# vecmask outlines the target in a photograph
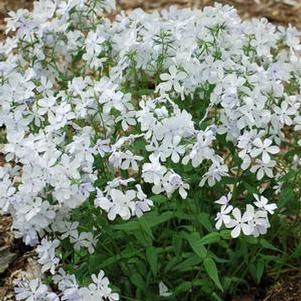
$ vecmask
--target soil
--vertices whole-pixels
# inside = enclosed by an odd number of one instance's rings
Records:
[[[20,240],[14,239],[11,230],[11,218],[8,216],[0,216],[0,300],[5,301],[10,301],[15,300],[13,296],[13,289],[16,279],[24,274],[28,277],[35,278],[39,276],[40,272],[38,265],[35,260],[35,254],[31,249],[24,246]],[[238,11],[242,18],[263,17],[276,24],[285,25],[292,24],[301,30],[301,0],[225,0],[216,2],[233,5]],[[301,301],[301,271],[299,270],[286,273],[275,283],[265,283],[258,287],[254,287],[248,294],[229,299],[232,301]],[[148,0],[121,0],[117,2],[119,10],[131,10],[139,7],[150,11],[165,8],[171,5],[176,5],[182,7],[201,7],[212,4],[216,1],[210,0]],[[4,19],[10,10],[15,10],[19,8],[31,9],[32,5],[32,0],[0,0],[0,39],[4,37],[5,27]],[[0,166],[4,164],[3,158],[0,153]]]
[[[294,273],[288,274],[283,277],[275,284],[269,289],[266,296],[263,300],[264,301],[294,301],[301,300],[301,274],[300,272],[298,273]]]
[[[202,7],[211,5],[215,2],[219,2],[225,4],[233,5],[238,11],[243,18],[258,17],[265,17],[270,21],[278,24],[285,25],[291,24],[301,29],[301,0],[215,0],[140,0],[117,0],[117,5],[120,10],[129,10],[140,7],[146,10],[153,10],[165,8],[171,5],[176,5],[182,7]],[[30,9],[32,6],[32,0],[0,0],[0,29],[3,33],[4,28],[4,24],[3,20],[8,11],[20,8]]]

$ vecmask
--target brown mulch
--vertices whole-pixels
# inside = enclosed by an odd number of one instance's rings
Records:
[[[171,5],[175,5],[183,7],[195,7],[200,8],[206,6],[211,5],[215,2],[232,5],[237,9],[239,13],[244,19],[252,17],[264,17],[272,22],[283,25],[287,25],[290,23],[301,29],[301,0],[216,0],[178,0],[174,1],[168,0],[155,0],[151,1],[137,0],[119,0],[119,5],[122,9],[126,10],[140,7],[146,10],[154,10],[167,7]]]
[[[23,276],[29,277],[31,279],[35,278],[41,275],[40,268],[35,259],[35,253],[30,249],[32,248],[25,247],[23,243],[19,240],[14,239],[11,231],[11,227],[12,221],[10,216],[2,216],[0,219],[0,301],[11,301],[15,300],[13,290],[17,280]]]
[[[301,272],[289,272],[282,275],[276,283],[261,283],[259,287],[250,289],[251,292],[246,295],[242,295],[234,298],[230,301],[301,301]]]
[[[292,274],[288,274],[283,277],[275,284],[268,290],[267,295],[262,301],[300,301],[301,299],[301,273],[290,273]]]
[[[22,8],[31,9],[32,7],[32,0],[0,0],[0,39],[2,39],[5,35],[4,36],[5,29],[5,25],[4,18],[7,17],[7,13],[12,10],[17,10],[15,9]]]
[[[211,5],[215,2],[219,2],[225,4],[233,5],[238,11],[243,18],[258,17],[265,17],[270,21],[278,24],[287,25],[290,23],[295,26],[301,29],[301,0],[215,0],[147,0],[117,0],[118,9],[129,10],[136,8],[142,8],[146,10],[155,10],[167,7],[171,5],[176,5],[182,7],[196,7],[200,8],[206,6]],[[0,29],[2,32],[4,28],[4,24],[3,20],[8,11],[17,9],[18,8],[23,8],[30,9],[32,6],[32,0],[0,0]]]
[[[217,1],[211,0],[130,0],[118,0],[118,10],[131,10],[135,8],[142,8],[150,11],[165,8],[171,5],[176,5],[182,7],[187,7],[200,8],[218,2],[233,5],[244,19],[255,17],[265,17],[271,22],[282,25],[292,24],[301,30],[301,0],[221,0]],[[11,218],[8,216],[0,216],[0,301],[10,301],[14,300],[13,293],[14,280],[21,275],[25,274],[30,277],[34,278],[38,276],[40,272],[33,252],[18,241],[14,239],[10,230],[11,226]],[[254,297],[257,294],[236,297],[231,301],[301,301],[301,272],[296,273],[288,273],[281,277],[279,281],[272,285],[267,287],[260,288],[264,293],[262,298]],[[5,28],[4,19],[7,15],[8,11],[20,8],[32,9],[32,0],[0,0],[0,39],[4,37]],[[0,153],[0,165],[5,163]]]

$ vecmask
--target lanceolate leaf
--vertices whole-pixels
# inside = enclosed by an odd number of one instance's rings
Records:
[[[147,260],[150,266],[152,272],[154,276],[156,276],[158,269],[158,253],[156,248],[154,247],[150,247],[146,249],[146,254]]]
[[[218,288],[219,288],[222,292],[223,290],[219,277],[217,268],[215,263],[213,259],[209,257],[207,257],[204,261],[204,266],[205,270],[208,275],[213,281]]]
[[[202,242],[198,233],[194,232],[195,233],[188,234],[186,235],[186,239],[187,239],[193,251],[202,259],[203,259],[206,257],[207,251]]]

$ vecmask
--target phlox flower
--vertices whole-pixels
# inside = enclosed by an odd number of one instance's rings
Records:
[[[223,196],[214,202],[217,204],[227,206],[230,202],[232,197],[232,193],[230,191],[226,196]]]
[[[262,159],[263,163],[269,163],[271,159],[270,156],[270,154],[276,154],[280,151],[278,146],[272,145],[272,140],[271,140],[267,138],[262,141],[260,138],[256,138],[253,142],[254,147],[251,151],[250,153],[252,157],[256,157],[260,155],[262,155]]]
[[[88,232],[84,232],[78,233],[79,232],[73,232],[71,237],[70,235],[70,242],[74,244],[74,249],[76,250],[80,250],[81,247],[87,248],[90,254],[94,253],[96,244],[97,244],[97,239],[95,238],[94,237],[92,233]]]
[[[259,159],[257,159],[256,158],[255,163],[250,169],[251,172],[256,173],[256,178],[259,180],[261,180],[265,175],[269,177],[269,178],[273,178],[273,169],[276,165],[276,162],[273,160],[268,161],[270,162],[265,163]]]
[[[19,282],[19,284],[15,289],[16,296],[16,300],[35,301],[45,300],[48,294],[48,287],[44,284],[41,283],[39,279],[33,279],[33,280],[26,282]]]
[[[16,191],[15,187],[13,187],[8,174],[1,179],[0,180],[0,209],[4,211],[5,213],[9,209],[10,203],[12,199],[14,194]]]
[[[184,80],[186,77],[187,76],[185,72],[181,71],[178,71],[177,67],[175,65],[171,65],[168,70],[170,72],[168,73],[164,73],[160,75],[160,79],[164,81],[164,82],[159,85],[158,88],[159,89],[164,92],[167,92],[172,90],[172,87],[178,93],[182,93],[182,90],[180,82]]]
[[[258,208],[263,210],[267,212],[272,215],[277,208],[277,205],[275,203],[269,204],[268,203],[268,199],[263,196],[258,196],[260,195],[253,194],[254,198],[255,198],[256,202],[254,202],[254,206],[255,204]]]
[[[165,282],[161,281],[159,283],[159,296],[166,297],[168,297],[172,295],[172,293],[164,283]]]
[[[172,193],[177,190],[182,198],[182,199],[186,199],[188,194],[187,191],[190,187],[189,184],[185,183],[182,179],[181,176],[176,173],[172,171],[168,171],[164,178],[163,179],[163,187],[166,192],[168,197],[171,197]]]
[[[221,228],[222,224],[226,225],[230,223],[231,222],[231,218],[229,215],[231,212],[233,208],[233,206],[232,205],[226,206],[228,205],[224,205],[222,206],[221,207],[220,212],[218,212],[215,219],[216,223],[215,226],[218,230]]]
[[[167,170],[167,168],[166,167],[161,165],[158,158],[151,155],[150,160],[152,162],[148,163],[144,163],[142,167],[142,176],[145,182],[149,183],[153,183],[155,185],[160,185],[162,179]]]
[[[209,169],[204,175],[202,179],[199,184],[200,187],[204,186],[207,181],[209,183],[207,184],[211,187],[215,185],[215,183],[220,181],[223,176],[227,176],[228,174],[228,166],[219,162],[220,161],[213,161],[212,165],[209,168]]]
[[[253,228],[250,222],[254,217],[254,207],[250,205],[247,205],[246,211],[245,211],[242,216],[240,209],[238,208],[234,208],[232,212],[233,219],[232,217],[230,221],[230,222],[226,224],[227,229],[228,228],[232,228],[231,235],[233,238],[237,238],[240,234],[241,232],[246,235],[248,235],[252,234]]]
[[[37,251],[39,259],[38,261],[42,266],[42,271],[43,273],[49,270],[53,274],[55,274],[55,269],[59,262],[59,258],[57,257],[56,256],[55,251],[58,246],[59,246],[60,242],[57,240],[49,241],[45,238],[43,238],[40,245],[37,247]]]

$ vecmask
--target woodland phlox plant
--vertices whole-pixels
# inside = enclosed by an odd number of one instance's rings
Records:
[[[218,238],[222,232],[225,240],[262,236],[269,231],[271,215],[281,215],[277,201],[288,173],[300,170],[300,158],[295,150],[300,150],[301,105],[301,46],[298,31],[293,27],[275,27],[265,19],[242,21],[233,7],[218,5],[197,10],[171,8],[160,12],[146,13],[139,9],[114,16],[115,2],[110,0],[42,0],[35,3],[32,12],[23,9],[10,13],[7,19],[7,38],[0,45],[0,124],[5,130],[4,154],[6,163],[0,169],[0,208],[3,214],[10,214],[13,219],[12,228],[16,238],[21,238],[26,245],[36,247],[37,259],[45,276],[40,279],[21,279],[15,290],[17,300],[38,301],[70,301],[127,300],[122,298],[123,292],[116,273],[111,287],[105,274],[106,268],[99,248],[105,245],[108,236],[114,237],[116,231],[137,225],[151,237],[153,225],[166,222],[174,221],[173,228],[184,230],[192,249],[201,257],[191,237],[197,238],[199,234],[193,223],[180,224],[194,213],[174,213],[158,211],[162,206],[189,206],[192,198],[196,204],[206,204],[209,226]],[[215,262],[223,263],[206,250],[205,271],[217,287],[221,287]],[[171,281],[166,285],[161,281],[156,282],[157,294],[153,298],[171,298],[176,292]],[[154,260],[156,252],[146,251],[155,275]],[[85,264],[91,259],[98,259],[93,271]],[[141,290],[141,276],[131,281]],[[290,150],[293,157],[284,157]],[[149,300],[144,296],[140,293],[141,300]]]

